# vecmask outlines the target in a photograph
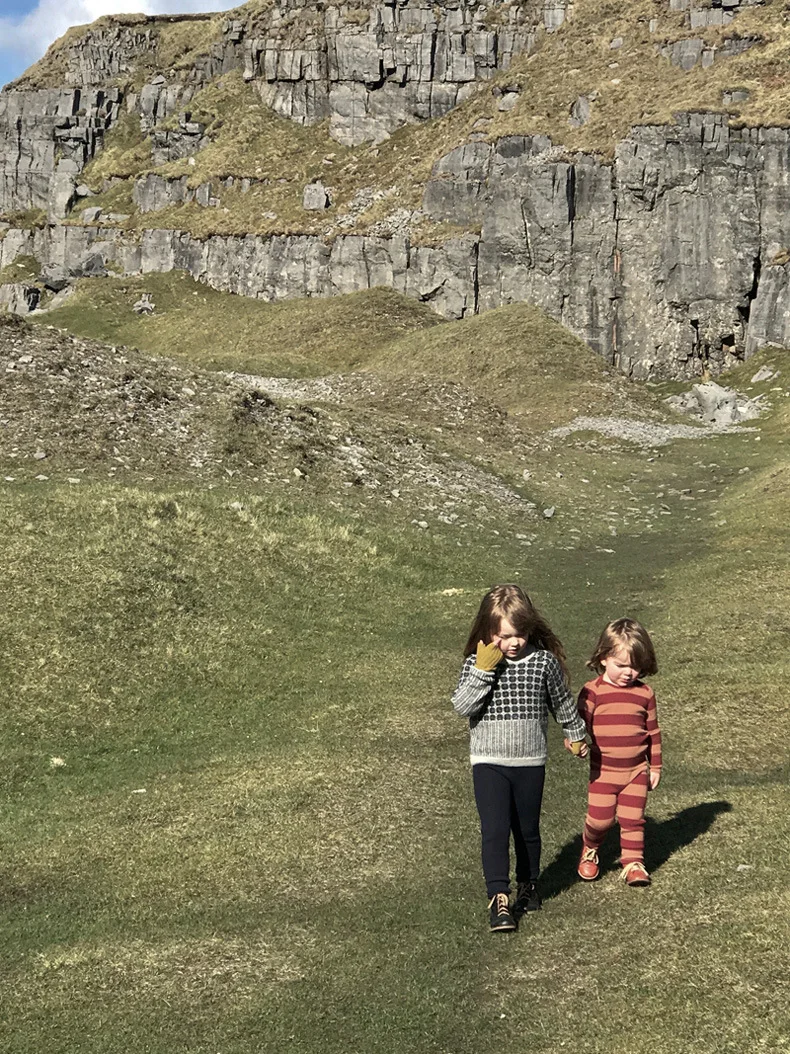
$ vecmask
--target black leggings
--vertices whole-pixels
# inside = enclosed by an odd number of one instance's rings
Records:
[[[476,764],[472,766],[475,798],[480,820],[482,847],[482,865],[489,897],[510,891],[510,873],[509,843],[512,830],[516,859],[516,882],[536,881],[540,871],[541,842],[539,824],[545,776],[545,766],[503,766],[491,764]]]

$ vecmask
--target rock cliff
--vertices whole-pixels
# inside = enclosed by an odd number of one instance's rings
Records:
[[[520,300],[538,304],[625,372],[638,377],[682,377],[725,368],[763,344],[790,342],[790,132],[784,127],[745,127],[729,113],[678,113],[668,122],[637,124],[607,151],[569,150],[545,134],[493,134],[493,117],[475,115],[476,99],[491,98],[504,120],[530,106],[529,79],[550,76],[537,65],[546,33],[556,33],[557,44],[586,10],[583,1],[536,0],[482,5],[460,0],[400,0],[361,6],[282,0],[272,4],[251,3],[226,17],[107,19],[64,40],[49,58],[0,95],[0,208],[9,225],[0,244],[0,269],[24,254],[70,274],[183,269],[218,289],[264,298],[329,295],[389,284],[453,318]],[[221,91],[228,75],[243,76],[266,107],[302,127],[318,123],[350,153],[350,170],[400,130],[471,109],[466,129],[438,155],[415,200],[384,228],[345,232],[343,223],[278,233],[215,234],[146,225],[148,214],[187,208],[228,213],[229,193],[265,203],[276,183],[238,169],[201,183],[172,163],[199,164],[224,122],[209,124],[198,115],[207,88]],[[631,16],[644,50],[692,79],[705,65],[763,51],[768,4],[755,0],[671,0],[662,4],[635,3]],[[139,176],[126,176],[128,212],[115,216],[96,205],[76,220],[78,202],[96,191],[83,182],[115,127],[131,117],[138,121],[150,160]],[[604,101],[600,93],[623,80],[612,75],[600,89],[576,96],[566,110],[566,128],[584,128]],[[605,42],[609,70],[620,69],[628,43],[619,35]],[[331,212],[334,192],[318,179],[320,208],[299,191],[305,209]],[[416,222],[453,233],[424,241],[413,233]],[[748,85],[728,87],[727,105],[755,92],[753,76]],[[19,225],[14,214],[42,209],[48,220]],[[385,192],[364,186],[368,204]],[[669,23],[650,17],[660,7]],[[104,191],[125,178],[104,180]]]

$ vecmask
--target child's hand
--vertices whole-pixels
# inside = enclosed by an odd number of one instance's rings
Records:
[[[587,742],[584,740],[571,741],[565,737],[564,742],[565,749],[567,750],[575,756],[582,758],[586,758],[589,752]]]
[[[483,641],[479,641],[476,650],[476,660],[475,665],[477,669],[490,672],[494,670],[504,657],[502,651],[493,643],[486,645]]]
[[[661,773],[660,769],[656,770],[651,768],[649,774],[649,784],[650,790],[655,790],[658,786],[660,781]]]

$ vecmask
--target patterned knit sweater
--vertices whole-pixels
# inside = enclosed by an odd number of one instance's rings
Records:
[[[510,766],[539,766],[545,764],[547,756],[547,731],[549,710],[561,725],[567,738],[573,741],[585,738],[585,725],[577,710],[574,698],[564,681],[560,664],[553,654],[545,650],[533,649],[519,660],[505,660],[493,671],[483,671],[475,668],[475,655],[468,656],[463,665],[458,686],[452,698],[453,708],[460,714],[470,718],[470,752],[472,765],[483,763]]]

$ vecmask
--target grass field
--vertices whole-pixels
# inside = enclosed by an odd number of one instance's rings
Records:
[[[191,1054],[535,1051],[544,1054],[708,1054],[788,1051],[789,899],[783,859],[790,834],[785,687],[788,677],[789,368],[785,352],[762,353],[733,378],[743,390],[764,361],[780,372],[755,389],[772,407],[751,429],[644,449],[588,432],[552,438],[547,431],[569,419],[569,391],[628,416],[660,421],[658,391],[627,387],[581,355],[571,383],[566,336],[543,341],[540,413],[531,420],[519,391],[507,417],[503,409],[530,354],[509,330],[512,314],[495,312],[474,321],[471,345],[495,333],[504,369],[467,426],[436,434],[436,449],[512,480],[523,463],[535,512],[490,501],[449,524],[426,512],[426,529],[382,487],[254,482],[249,474],[205,478],[129,470],[121,483],[105,477],[100,446],[78,485],[68,483],[64,452],[43,467],[13,456],[13,438],[0,431],[4,580],[0,660],[7,703],[0,739],[6,772],[1,873],[4,1049],[13,1054]],[[616,873],[611,842],[602,881],[589,887],[574,877],[585,798],[585,766],[566,755],[553,728],[544,818],[544,909],[508,938],[488,934],[464,723],[449,709],[464,638],[482,593],[495,581],[523,582],[567,645],[576,688],[585,677],[583,663],[603,623],[625,612],[645,621],[656,641],[660,672],[654,679],[665,742],[666,775],[649,802],[648,861],[655,881],[649,890],[625,890]],[[283,343],[284,373],[314,376],[362,366],[398,390],[398,372],[377,365],[389,346],[414,382],[413,402],[394,406],[394,397],[343,406],[349,425],[405,426],[412,414],[420,436],[441,427],[449,408],[417,397],[425,384],[419,341],[441,341],[432,380],[480,389],[482,382],[449,324],[425,328],[421,318],[397,322],[370,354],[344,352],[342,312],[369,310],[359,299],[328,320],[322,356],[307,364]],[[275,352],[218,348],[196,328],[177,361],[275,373]],[[78,332],[117,342],[97,312]],[[212,300],[215,316],[246,301]],[[0,421],[17,412],[0,397]]]

